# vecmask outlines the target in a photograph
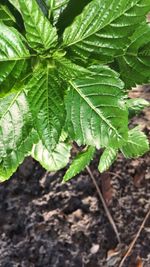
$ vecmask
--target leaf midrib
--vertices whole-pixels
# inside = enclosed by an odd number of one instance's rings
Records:
[[[30,56],[22,57],[17,57],[2,59],[0,59],[0,62],[15,61],[25,60],[29,59],[35,55],[28,55]]]
[[[6,20],[10,20],[10,19],[14,22],[16,23],[16,21],[12,14],[11,15],[11,11],[10,13],[9,11],[6,7],[6,6],[2,4],[1,6],[0,4],[0,9],[4,11],[9,17],[9,19],[4,19]]]
[[[34,19],[33,20],[33,15],[28,8],[28,4],[27,6],[26,2],[24,3],[28,12],[28,15],[31,19],[37,33],[40,38],[41,42],[41,45],[42,43],[44,49],[47,50],[48,48],[46,45],[45,38],[44,34],[43,36],[40,30],[39,29],[38,25],[36,25]],[[48,23],[49,22],[46,17],[43,16],[43,14],[42,14],[42,18],[44,22],[45,25],[46,19]],[[31,41],[29,39],[29,43],[38,43],[34,41],[35,40]],[[50,28],[52,27],[50,27],[48,28],[51,30],[54,30]],[[39,9],[38,11],[40,12],[41,10]],[[44,38],[41,37],[44,36]],[[28,36],[28,31],[27,34]],[[50,22],[49,25],[50,26]],[[27,24],[28,26],[28,23]],[[31,32],[30,33],[31,35]]]
[[[141,148],[142,147],[143,149],[143,145],[139,143],[136,143],[131,140],[130,140],[127,142],[129,146],[129,144],[135,145],[136,145],[136,146]]]
[[[12,106],[15,102],[18,97],[23,91],[22,89],[21,91],[19,91],[13,99],[4,113],[3,115],[2,113],[2,117],[1,115],[0,120],[4,119],[3,118],[7,113]]]
[[[61,4],[56,5],[58,4],[56,2],[56,4],[53,8],[54,12],[55,11],[60,8],[66,6],[64,5],[68,4],[68,1],[67,0],[65,1]]]
[[[95,112],[102,120],[103,121],[112,129],[113,129],[113,132],[114,130],[116,134],[120,139],[124,139],[118,132],[114,127],[101,113],[102,112],[99,112],[91,102],[91,101],[88,100],[84,95],[72,81],[69,81],[69,82],[71,85],[78,93],[90,107],[91,109],[95,111]]]
[[[113,20],[111,20],[104,25],[102,26],[98,29],[97,29],[88,35],[82,37],[82,38],[75,41],[71,43],[65,45],[68,47],[69,47],[77,43],[79,43],[88,38],[91,36],[92,36],[96,33],[102,29],[106,27],[121,16],[125,14],[126,12],[132,8],[134,7],[131,7],[126,9],[123,11],[125,12],[120,14],[114,18],[111,19]],[[136,4],[135,5],[140,1],[141,0],[137,0]]]

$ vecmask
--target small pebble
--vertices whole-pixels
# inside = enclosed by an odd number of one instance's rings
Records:
[[[98,251],[100,247],[99,244],[93,244],[90,250],[91,254],[96,254]]]

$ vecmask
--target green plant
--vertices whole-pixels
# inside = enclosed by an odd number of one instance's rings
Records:
[[[69,161],[71,147],[74,142],[83,147],[82,151],[76,156],[64,177],[65,182],[85,168],[89,164],[93,157],[96,149],[103,149],[103,153],[100,159],[99,170],[102,172],[109,168],[116,158],[119,150],[123,153],[125,157],[137,157],[143,155],[149,148],[148,140],[138,127],[132,129],[128,128],[129,111],[136,111],[150,104],[146,101],[139,99],[129,99],[128,93],[135,84],[145,84],[150,82],[150,25],[146,20],[146,15],[150,10],[150,0],[95,0],[91,1],[55,0],[10,0],[4,5],[0,4],[0,180],[4,181],[12,175],[26,156],[31,155],[43,165],[49,171],[57,170],[67,165]]]

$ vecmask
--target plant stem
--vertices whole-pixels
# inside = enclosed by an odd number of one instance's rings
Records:
[[[108,208],[106,204],[101,191],[93,174],[90,168],[88,167],[86,167],[86,169],[90,176],[93,182],[93,184],[94,184],[98,194],[102,203],[107,216],[110,223],[116,235],[118,242],[121,243],[121,242],[118,230],[117,229],[116,225]]]

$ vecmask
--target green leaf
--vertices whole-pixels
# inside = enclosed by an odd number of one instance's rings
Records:
[[[133,99],[128,99],[126,102],[126,104],[129,110],[133,111],[138,112],[144,109],[145,108],[150,106],[150,103],[144,99],[140,98],[135,98]]]
[[[52,14],[53,20],[53,24],[56,25],[60,16],[64,10],[67,6],[69,2],[69,0],[45,0],[46,4],[49,8],[49,18],[50,18]]]
[[[10,3],[19,11],[20,11],[19,0],[9,0]]]
[[[18,79],[25,70],[27,63],[26,64],[26,59],[28,59],[30,55],[22,40],[22,37],[17,30],[11,27],[12,28],[10,28],[1,22],[0,23],[0,96],[12,88],[17,79]]]
[[[150,82],[150,24],[144,24],[139,27],[135,32],[131,38],[131,44],[128,48],[126,52],[125,56],[122,57],[118,59],[120,69],[121,77],[125,83],[127,88],[130,88],[137,85],[138,84],[145,84]]]
[[[66,173],[64,177],[63,176],[63,181],[66,182],[75,176],[86,168],[86,166],[88,166],[90,162],[93,158],[95,152],[95,148],[91,146],[89,146],[86,150],[81,152],[75,157]]]
[[[63,101],[63,97],[64,91],[62,82],[59,78],[56,70],[52,66],[48,66],[44,68],[40,68],[33,74],[33,78],[29,82],[26,87],[28,91],[28,99],[34,122],[35,128],[37,131],[42,142],[50,153],[55,147],[59,140],[62,129],[64,125],[65,117],[65,110]]]
[[[70,155],[71,146],[68,144],[62,142],[58,143],[55,149],[55,150],[50,153],[42,143],[40,140],[39,143],[33,146],[32,155],[32,157],[39,161],[42,166],[49,171],[57,171],[63,168],[67,165],[69,161]]]
[[[101,173],[104,173],[102,172],[107,171],[114,162],[116,160],[118,152],[118,150],[111,148],[106,148],[103,153],[100,159],[99,165],[98,168]]]
[[[130,37],[136,29],[134,28],[147,18],[144,17],[150,9],[150,1],[148,0],[107,0],[94,0],[86,6],[83,11],[65,31],[63,38],[64,42],[64,46],[68,47],[69,51],[73,52],[81,57],[88,58],[93,52],[93,57],[99,55],[103,55],[111,57],[117,56],[123,54],[125,49],[130,42],[129,36]]]
[[[54,49],[57,44],[57,33],[56,28],[52,27],[52,26],[48,20],[43,14],[42,11],[35,0],[18,0],[20,7],[21,13],[23,17],[27,34],[26,35],[27,38],[30,46],[35,50],[40,53],[45,51],[49,49]]]
[[[1,5],[0,3],[0,23],[3,22],[4,22],[6,25],[11,26],[15,23],[16,23],[15,17],[13,16],[9,10],[6,5]]]
[[[149,151],[149,143],[147,138],[145,134],[139,130],[139,127],[137,127],[129,131],[129,135],[127,143],[121,148],[121,151],[126,158],[130,158],[135,157],[135,158],[141,156],[148,151]]]
[[[128,125],[128,113],[123,100],[123,88],[124,86],[121,80],[119,79],[118,74],[107,67],[103,66],[98,67],[99,75],[96,68],[91,69],[96,72],[91,72],[91,76],[86,76],[82,78],[76,80],[70,81],[70,86],[65,99],[67,114],[67,129],[70,135],[79,145],[84,144],[96,146],[98,148],[110,146],[113,147],[117,147],[121,146],[123,142],[127,139]]]
[[[22,60],[18,61],[10,61],[9,63],[7,62],[2,62],[0,65],[0,97],[2,97],[4,96],[14,88],[18,89],[21,87],[17,85],[21,83],[21,82],[25,76],[27,71],[28,71],[28,62],[25,60]],[[19,78],[19,83],[18,81]]]
[[[25,46],[23,42],[23,39],[21,35],[15,28],[6,26],[4,23],[0,22],[0,62],[8,62],[9,65],[9,61],[13,61],[22,60],[30,57],[29,52]],[[1,73],[0,74],[2,77]]]
[[[65,79],[70,80],[70,78],[74,78],[77,77],[75,78],[84,77],[86,74],[86,76],[91,74],[91,73],[88,69],[81,66],[73,63],[73,62],[68,59],[64,57],[59,59],[57,57],[56,60],[56,65],[60,74],[61,74],[62,78],[67,78]]]
[[[7,179],[15,172],[17,168],[32,149],[34,135],[32,131],[32,122],[27,101],[25,91],[20,91],[22,92],[14,93],[8,95],[2,99],[0,99],[0,181],[3,181]]]

